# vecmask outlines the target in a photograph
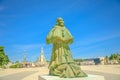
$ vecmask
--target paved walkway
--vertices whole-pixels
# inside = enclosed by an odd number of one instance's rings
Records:
[[[21,80],[25,77],[35,73],[39,71],[26,71],[24,72],[23,72],[12,74],[0,77],[0,80]]]
[[[86,73],[91,74],[104,76],[105,80],[120,80],[120,75],[118,74],[106,73],[101,72],[89,71],[85,71]]]
[[[25,72],[21,72],[8,75],[2,76],[1,75],[0,80],[21,80],[26,77],[28,76],[28,77],[33,74],[33,76],[35,72],[35,74],[39,72],[37,71],[23,71]],[[105,77],[105,80],[120,80],[120,74],[104,73],[104,72],[88,71],[86,70],[85,72],[89,74],[98,75],[100,75]],[[38,77],[37,75],[36,77]],[[31,80],[31,79],[30,78],[30,80]]]

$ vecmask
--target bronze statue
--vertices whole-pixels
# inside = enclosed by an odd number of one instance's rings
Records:
[[[64,26],[64,22],[62,18],[57,18],[56,24],[52,29],[47,36],[46,40],[47,44],[48,44],[52,43],[53,45],[52,54],[49,66],[49,74],[52,75],[59,76],[65,78],[81,77],[87,77],[87,75],[82,71],[78,65],[76,65],[71,54],[70,49],[68,45],[72,43],[73,43],[73,37],[66,27]]]

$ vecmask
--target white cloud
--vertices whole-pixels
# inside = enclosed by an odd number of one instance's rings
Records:
[[[13,45],[14,48],[18,50],[31,50],[40,48],[46,45],[43,43],[40,44],[31,44],[21,45],[19,44]]]
[[[120,37],[120,34],[110,34],[110,35],[105,35],[100,37],[93,37],[89,39],[88,38],[84,40],[79,40],[74,43],[73,42],[72,49],[75,49],[79,47],[92,47],[92,46],[96,47],[94,45],[91,44],[97,43],[97,42],[101,42],[106,40],[110,40],[110,39],[117,38],[117,37]],[[92,45],[92,46],[91,45]]]

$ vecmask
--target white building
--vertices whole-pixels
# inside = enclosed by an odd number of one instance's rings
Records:
[[[40,56],[38,58],[37,62],[37,66],[45,66],[46,64],[46,59],[44,55],[44,51],[42,47],[41,49]]]

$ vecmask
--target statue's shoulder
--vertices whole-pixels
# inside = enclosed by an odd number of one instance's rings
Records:
[[[59,26],[55,25],[54,28],[59,28]]]
[[[59,27],[55,25],[54,27],[53,25],[51,32],[53,32],[57,30],[58,28]]]
[[[63,30],[68,31],[68,30],[64,25]]]
[[[55,26],[53,26],[52,29],[53,30],[57,27]]]
[[[60,26],[55,25],[53,28],[54,30],[59,29],[61,29]]]
[[[59,25],[55,25],[53,28],[53,30],[61,30],[68,31],[68,30],[65,26],[63,27],[57,26]]]

